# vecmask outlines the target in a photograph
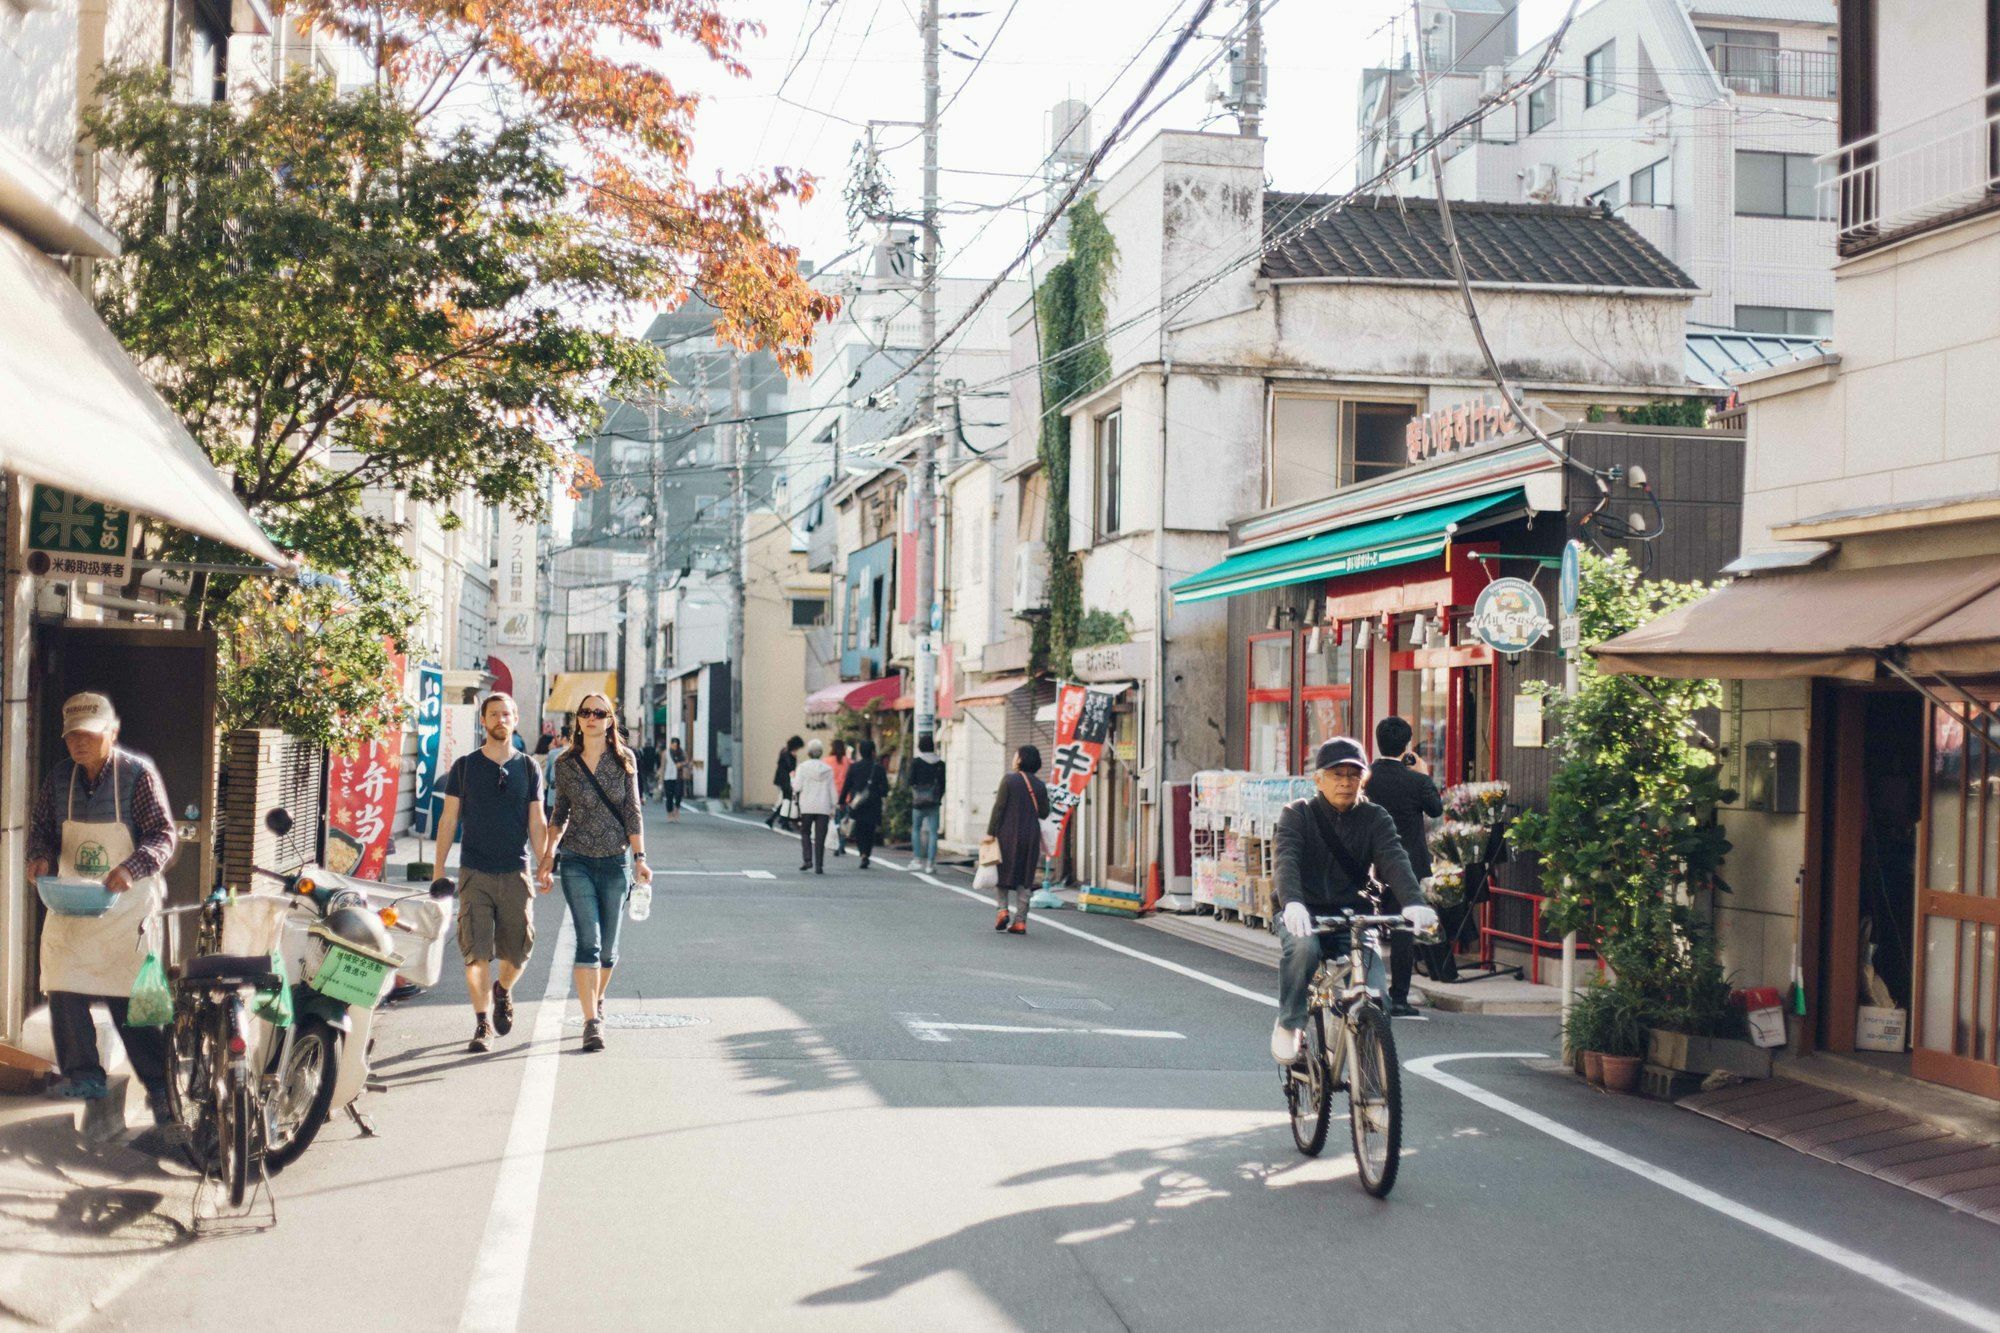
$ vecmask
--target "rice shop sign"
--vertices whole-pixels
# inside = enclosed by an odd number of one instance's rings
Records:
[[[1415,463],[1469,449],[1504,437],[1521,429],[1521,423],[1511,410],[1501,405],[1470,403],[1435,411],[1412,419],[1406,427],[1406,447],[1410,462]]]
[[[1533,585],[1521,579],[1508,577],[1490,582],[1478,595],[1468,625],[1478,638],[1499,653],[1511,655],[1525,652],[1549,632],[1553,626],[1546,614],[1545,600]]]
[[[34,486],[27,535],[29,573],[51,578],[122,583],[130,580],[136,523],[129,511],[52,487]]]

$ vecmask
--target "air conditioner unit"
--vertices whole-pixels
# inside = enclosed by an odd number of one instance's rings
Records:
[[[1556,202],[1559,192],[1559,172],[1554,164],[1543,163],[1532,165],[1522,172],[1524,197],[1530,202],[1549,203]]]
[[[1018,618],[1045,610],[1048,604],[1048,577],[1047,552],[1044,546],[1038,544],[1021,547],[1016,550],[1013,591],[1013,612]]]

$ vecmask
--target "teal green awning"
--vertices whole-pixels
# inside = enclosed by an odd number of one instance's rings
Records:
[[[1524,503],[1523,490],[1516,488],[1499,493],[1372,520],[1282,544],[1232,555],[1208,569],[1177,582],[1171,589],[1177,602],[1199,601],[1415,562],[1441,554],[1450,540],[1450,528],[1468,518]]]

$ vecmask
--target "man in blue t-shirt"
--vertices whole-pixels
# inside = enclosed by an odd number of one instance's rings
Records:
[[[438,870],[462,823],[457,932],[476,1022],[469,1052],[488,1052],[494,1032],[506,1035],[513,1025],[512,989],[524,969],[534,942],[531,902],[536,892],[548,892],[553,882],[540,871],[548,840],[540,771],[531,757],[513,749],[511,742],[519,715],[513,698],[497,692],[483,700],[478,717],[486,739],[480,748],[456,760],[443,782],[444,802],[438,830]],[[538,864],[533,881],[528,874],[531,850]]]

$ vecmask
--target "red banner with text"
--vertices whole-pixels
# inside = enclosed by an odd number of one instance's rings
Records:
[[[331,755],[328,776],[328,832],[325,862],[328,869],[368,880],[382,879],[390,844],[399,786],[401,730],[381,739],[365,743],[355,756]]]
[[[1043,841],[1051,859],[1059,854],[1069,817],[1080,801],[1101,756],[1110,731],[1114,694],[1079,684],[1064,683],[1059,686],[1056,715],[1056,746],[1047,778],[1052,812],[1044,823]]]

